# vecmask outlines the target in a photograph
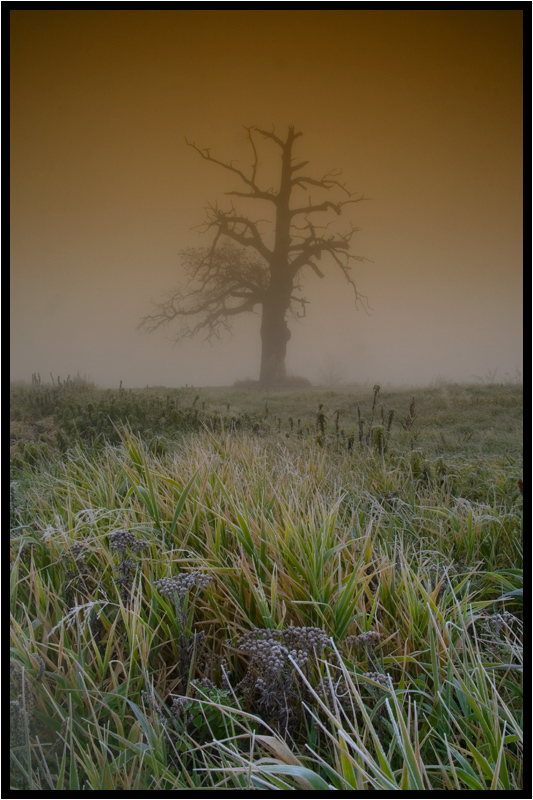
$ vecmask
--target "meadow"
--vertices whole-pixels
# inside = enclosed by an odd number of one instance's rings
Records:
[[[31,791],[217,790],[519,790],[523,787],[522,616],[522,385],[452,385],[396,390],[378,387],[265,391],[237,388],[102,390],[80,378],[43,384],[35,375],[31,384],[11,387],[11,662],[11,789]]]

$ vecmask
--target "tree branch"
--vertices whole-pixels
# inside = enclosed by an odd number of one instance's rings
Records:
[[[168,293],[166,299],[154,305],[156,309],[142,319],[138,327],[151,331],[175,321],[179,323],[175,341],[205,331],[207,340],[220,335],[220,330],[230,328],[228,320],[238,314],[254,310],[255,306],[261,304],[268,285],[268,266],[254,258],[227,242],[217,249],[215,243],[211,248],[199,250],[193,249],[183,250],[181,256],[190,280],[184,286]]]
[[[211,215],[211,219],[208,223],[208,227],[216,226],[221,234],[227,236],[245,247],[253,247],[259,254],[263,258],[269,263],[272,257],[272,253],[263,242],[256,223],[250,220],[246,217],[237,215],[233,209],[229,212],[220,211],[216,206],[208,206],[208,216]],[[240,231],[236,227],[240,225],[244,229]]]
[[[228,163],[222,161],[211,156],[210,152],[210,148],[200,148],[193,142],[191,142],[185,137],[186,144],[191,147],[205,160],[214,163],[235,174],[246,184],[251,187],[252,191],[248,196],[257,197],[275,202],[275,195],[267,191],[262,191],[255,182],[258,160],[257,151],[251,134],[252,128],[245,128],[248,132],[248,136],[254,153],[254,161],[252,165],[252,176],[250,178],[242,171],[233,166],[232,162]],[[226,194],[233,194],[233,192],[229,192]]]
[[[256,126],[253,128],[266,138],[270,138],[284,150],[289,142],[291,143],[297,138],[303,134],[300,132],[295,132],[294,126],[289,126],[287,139],[285,142],[275,135],[274,130],[274,126],[271,132],[263,130]]]
[[[367,199],[362,195],[360,198],[352,199],[335,203],[331,201],[325,201],[320,204],[313,204],[309,203],[307,206],[291,209],[291,216],[295,216],[299,214],[306,214],[326,211],[331,208],[336,214],[340,216],[342,208],[346,205],[352,203],[357,203]]]

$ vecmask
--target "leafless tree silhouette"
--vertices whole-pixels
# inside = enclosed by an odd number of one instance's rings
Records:
[[[287,381],[285,363],[287,344],[291,336],[286,317],[290,311],[298,317],[305,317],[307,301],[302,292],[302,278],[310,269],[322,279],[331,267],[340,269],[353,291],[356,305],[367,301],[358,291],[351,272],[351,262],[367,260],[349,252],[352,237],[359,229],[351,224],[342,232],[330,232],[331,215],[340,216],[345,206],[363,201],[363,196],[354,197],[339,180],[340,172],[333,171],[318,179],[302,172],[309,162],[294,159],[293,142],[303,134],[290,125],[284,140],[275,133],[254,126],[245,128],[252,153],[252,163],[246,172],[229,163],[213,158],[210,149],[202,149],[192,142],[185,141],[201,158],[226,170],[238,177],[242,185],[240,190],[228,191],[226,195],[256,202],[270,212],[267,218],[253,219],[238,212],[232,201],[228,208],[223,209],[217,204],[207,206],[204,230],[215,232],[210,247],[182,250],[181,257],[189,278],[183,287],[169,292],[140,323],[141,328],[153,330],[169,323],[177,323],[175,340],[203,332],[207,340],[230,328],[233,318],[239,313],[261,311],[261,354],[260,380],[261,385],[280,385]],[[258,180],[259,157],[258,140],[278,147],[281,166],[278,189],[260,187]],[[333,192],[342,199],[317,202],[310,194]],[[293,198],[304,193],[308,196],[301,203]]]

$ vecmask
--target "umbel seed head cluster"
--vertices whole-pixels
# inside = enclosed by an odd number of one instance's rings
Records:
[[[211,581],[211,576],[199,571],[195,571],[190,573],[182,573],[176,577],[168,577],[157,580],[154,585],[157,590],[161,595],[172,597],[177,594],[182,599],[191,590],[195,587],[202,589],[206,587]]]
[[[319,652],[330,643],[326,634],[318,628],[308,627],[291,627],[283,631],[257,629],[245,635],[238,643],[239,650],[251,656],[269,671],[280,672],[288,663],[288,656],[292,657],[298,666],[302,668],[307,664],[311,655]]]
[[[388,688],[392,685],[391,680],[389,675],[377,672],[364,672],[364,677],[368,678]]]
[[[110,545],[110,549],[115,550],[123,554],[129,549],[134,552],[140,551],[146,548],[149,544],[144,540],[139,540],[133,531],[119,530],[109,535]]]
[[[243,678],[236,687],[252,710],[284,734],[294,726],[301,712],[301,688],[295,663],[299,669],[307,671],[311,661],[330,643],[326,633],[315,627],[291,627],[283,631],[275,629],[256,629],[249,632],[238,641],[237,646],[239,651],[249,656],[248,668]]]
[[[351,636],[347,637],[346,641],[348,644],[363,645],[369,647],[375,647],[381,640],[382,636],[379,632],[375,631],[369,631],[363,633],[356,636]]]

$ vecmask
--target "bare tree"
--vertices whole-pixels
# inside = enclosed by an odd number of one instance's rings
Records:
[[[329,265],[340,269],[353,290],[356,304],[366,300],[358,291],[351,273],[351,262],[366,260],[349,252],[351,239],[358,228],[350,224],[344,232],[329,232],[328,215],[340,216],[344,206],[362,201],[364,196],[354,197],[338,179],[341,173],[333,171],[318,179],[301,172],[309,162],[293,158],[293,142],[303,134],[289,126],[286,138],[282,139],[275,132],[245,126],[252,153],[252,163],[246,172],[229,163],[213,158],[210,149],[201,149],[194,142],[185,141],[204,159],[238,176],[241,190],[228,191],[226,195],[259,202],[257,207],[268,207],[269,217],[254,220],[238,212],[233,203],[225,209],[209,204],[204,229],[215,231],[210,247],[184,250],[181,254],[189,279],[183,288],[171,291],[139,325],[150,331],[172,322],[178,322],[176,340],[203,332],[208,340],[231,327],[233,316],[261,309],[261,338],[262,346],[260,383],[264,385],[283,384],[286,380],[285,363],[287,344],[291,336],[286,317],[290,311],[298,317],[305,316],[307,301],[302,293],[301,282],[305,272],[311,270],[322,279],[328,265],[318,264],[325,254],[329,259]],[[259,155],[257,139],[275,144],[278,149],[281,162],[279,188],[261,188],[258,181]],[[346,199],[314,201],[310,192],[335,192]],[[301,203],[293,198],[304,193],[308,196]]]

